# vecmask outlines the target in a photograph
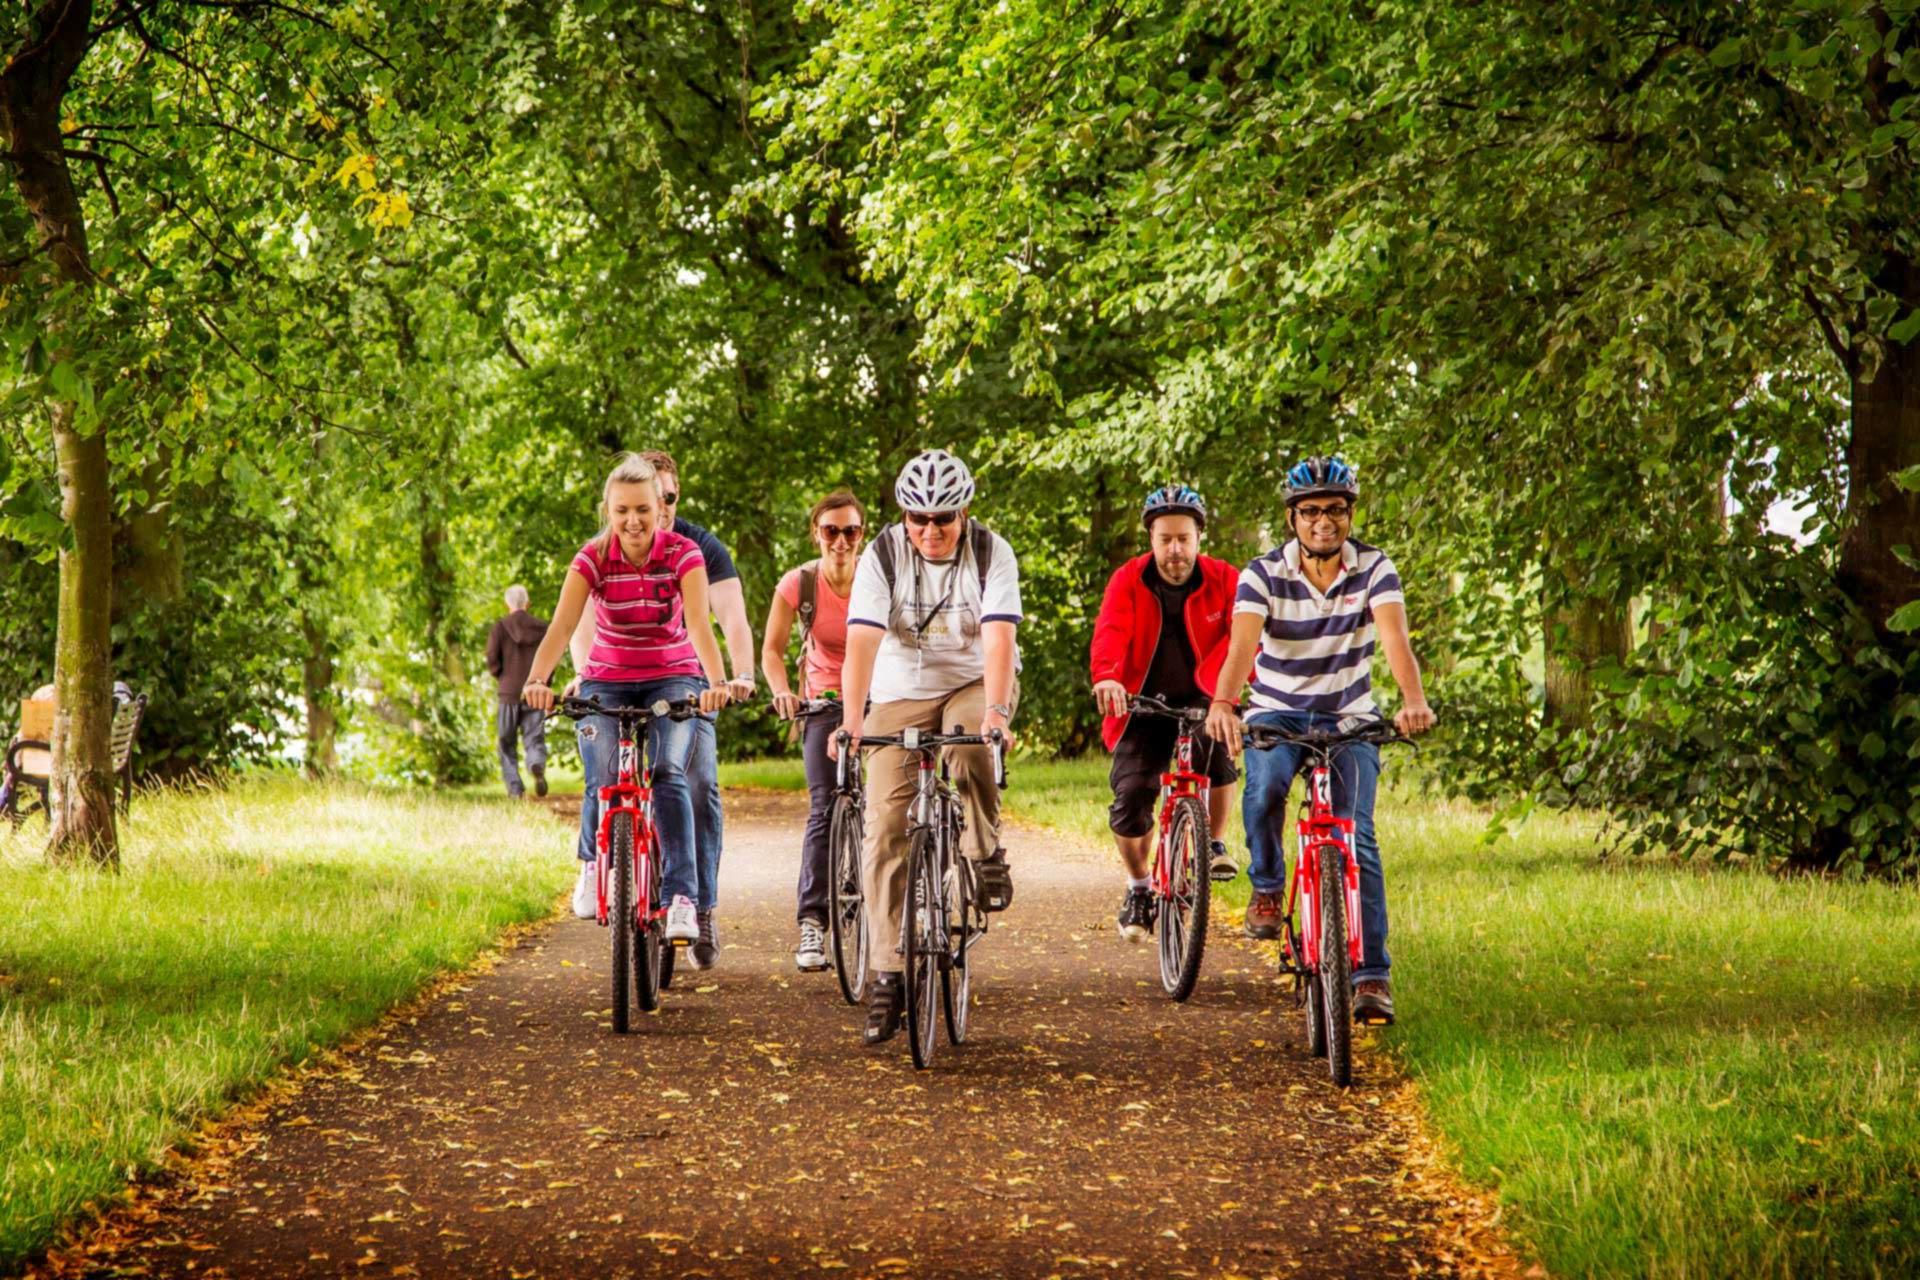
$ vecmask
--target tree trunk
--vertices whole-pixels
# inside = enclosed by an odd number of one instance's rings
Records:
[[[1577,598],[1569,603],[1550,608],[1546,620],[1545,671],[1546,712],[1549,723],[1564,730],[1590,728],[1593,694],[1591,668],[1606,658],[1624,662],[1630,649],[1632,636],[1631,609],[1593,598]]]
[[[60,586],[55,659],[56,714],[53,743],[51,855],[57,858],[79,855],[117,866],[118,846],[112,806],[110,637],[112,526],[109,462],[104,428],[79,422],[74,401],[54,398],[49,405],[65,522],[71,538],[59,555]],[[64,95],[89,45],[92,0],[43,0],[27,22],[12,25],[16,41],[0,72],[0,121],[18,194],[31,217],[35,239],[18,280],[51,303],[42,336],[55,367],[69,361],[84,338],[74,330],[85,321],[92,280],[83,213],[68,170],[60,124]]]
[[[64,518],[74,539],[59,555],[60,584],[55,666],[56,710],[52,744],[50,852],[54,857],[87,856],[110,866],[118,863],[111,750],[112,699],[110,657],[112,559],[108,456],[103,432],[83,436],[73,429],[71,404],[55,405],[54,435]]]
[[[1890,343],[1868,382],[1855,375],[1852,390],[1852,430],[1847,452],[1849,491],[1837,576],[1839,587],[1866,613],[1882,643],[1902,650],[1915,643],[1914,635],[1891,633],[1886,624],[1898,608],[1920,597],[1920,574],[1900,561],[1894,549],[1901,546],[1920,556],[1920,494],[1899,488],[1892,479],[1898,471],[1920,465],[1920,337],[1900,345]],[[1882,280],[1910,308],[1920,307],[1920,262],[1898,259],[1883,270]]]
[[[301,623],[306,649],[302,665],[303,692],[306,711],[305,771],[310,778],[318,779],[334,773],[338,767],[336,744],[338,725],[337,699],[334,688],[335,667],[330,636],[324,627],[303,609]]]

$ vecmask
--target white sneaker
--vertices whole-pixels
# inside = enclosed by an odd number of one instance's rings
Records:
[[[814,972],[826,969],[828,964],[825,948],[824,931],[818,923],[810,919],[802,921],[799,927],[800,941],[795,953],[796,968],[804,972]]]
[[[692,901],[683,895],[676,895],[667,912],[665,937],[668,942],[695,942],[699,935],[696,909]]]
[[[576,917],[583,919],[597,919],[598,909],[598,895],[596,863],[582,861],[572,897],[572,908]]]

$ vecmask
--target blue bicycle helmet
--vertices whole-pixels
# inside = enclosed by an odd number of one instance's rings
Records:
[[[1285,505],[1290,509],[1299,502],[1310,497],[1339,495],[1357,503],[1359,491],[1355,469],[1338,457],[1313,456],[1294,465],[1287,474]]]
[[[1144,502],[1142,512],[1142,524],[1150,530],[1155,517],[1169,515],[1187,515],[1193,517],[1200,528],[1205,529],[1208,513],[1203,497],[1192,487],[1184,485],[1167,485],[1149,492]]]

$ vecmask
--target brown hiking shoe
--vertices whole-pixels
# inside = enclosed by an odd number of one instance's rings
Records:
[[[1353,1015],[1356,1022],[1365,1025],[1387,1026],[1394,1024],[1395,1016],[1390,982],[1382,979],[1371,979],[1358,982],[1354,988]]]
[[[1283,913],[1285,906],[1284,895],[1280,892],[1256,891],[1245,913],[1245,932],[1250,938],[1269,940],[1279,937],[1284,921]]]

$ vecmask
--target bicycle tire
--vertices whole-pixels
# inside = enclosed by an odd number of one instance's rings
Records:
[[[1194,991],[1204,954],[1212,884],[1202,854],[1208,827],[1204,809],[1196,798],[1184,796],[1175,799],[1164,855],[1170,859],[1169,876],[1171,895],[1162,902],[1158,933],[1160,969],[1164,989],[1175,1002],[1184,1002]]]
[[[1321,929],[1319,979],[1326,1031],[1329,1074],[1336,1086],[1350,1086],[1352,1075],[1351,965],[1348,950],[1348,928],[1344,882],[1344,852],[1335,844],[1323,848],[1320,864],[1320,897]]]
[[[632,817],[630,813],[616,812],[610,818],[608,858],[613,881],[609,917],[612,934],[612,1029],[617,1034],[626,1034],[630,1027],[630,998],[634,988],[633,962],[635,938]]]
[[[1327,1041],[1325,1015],[1317,971],[1297,980],[1304,988],[1308,1050],[1313,1057],[1323,1058],[1327,1056]],[[1303,957],[1302,942],[1296,931],[1294,939],[1294,956]]]
[[[942,1008],[950,1043],[957,1047],[965,1042],[968,1031],[971,996],[972,944],[984,930],[985,913],[976,911],[974,904],[974,871],[964,858],[955,858],[953,864],[955,871],[955,900],[948,913],[947,946],[949,961],[940,971]],[[974,929],[977,915],[981,928]]]
[[[662,983],[662,953],[672,949],[665,947],[660,924],[653,916],[658,896],[657,844],[655,854],[647,859],[647,871],[636,895],[637,909],[635,964],[635,987],[640,1010],[652,1013],[659,1008]]]
[[[869,961],[864,898],[860,880],[863,839],[863,823],[860,805],[852,795],[837,796],[832,807],[829,837],[830,918],[829,931],[835,969],[841,993],[848,1004],[857,1005],[864,999]]]
[[[912,837],[904,924],[906,1000],[910,1050],[915,1067],[924,1069],[930,1066],[934,1055],[938,1016],[935,989],[940,950],[934,919],[939,902],[938,870],[932,833],[921,830]]]
[[[662,941],[659,948],[659,990],[664,991],[669,989],[675,970],[676,948]]]

